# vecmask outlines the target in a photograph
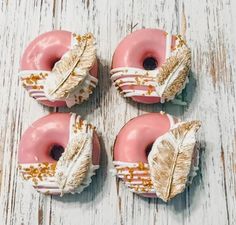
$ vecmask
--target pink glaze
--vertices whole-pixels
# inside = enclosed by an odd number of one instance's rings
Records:
[[[164,30],[156,29],[142,29],[137,31],[136,31],[124,38],[119,44],[114,53],[112,63],[112,69],[120,67],[132,67],[144,69],[143,66],[143,61],[149,57],[153,57],[158,63],[157,67],[160,68],[166,60],[166,33]],[[136,96],[131,98],[136,102],[145,103],[156,103],[160,102],[160,97],[139,97]],[[143,86],[135,86],[134,89],[139,90],[143,90]],[[122,90],[130,89],[130,86],[122,86]],[[175,39],[173,35],[172,42],[172,48],[175,44]]]
[[[114,149],[114,161],[133,162],[142,162],[147,163],[147,158],[148,152],[146,151],[150,150],[153,143],[157,138],[167,132],[170,128],[170,120],[166,114],[163,115],[159,113],[148,113],[150,114],[145,114],[137,117],[131,120],[127,123],[125,125],[121,130],[118,135],[115,142]]]
[[[40,35],[36,38],[29,44],[25,50],[21,59],[20,66],[20,70],[47,70],[51,71],[55,63],[60,60],[64,53],[68,51],[71,46],[71,42],[72,32],[55,30],[53,31],[47,32]],[[43,105],[55,107],[62,106],[66,105],[64,101],[57,101],[53,102],[49,101],[40,101]],[[89,73],[97,79],[98,73],[98,64],[96,63],[93,67]]]
[[[50,151],[53,145],[60,145],[65,148],[67,146],[69,137],[69,129],[71,113],[53,113],[48,115],[41,118],[33,123],[24,133],[21,139],[19,149],[18,157],[19,163],[38,163],[47,162],[52,163],[56,161],[50,156]],[[100,158],[100,146],[98,136],[94,131],[93,146],[93,156],[92,160],[94,165],[98,165]]]

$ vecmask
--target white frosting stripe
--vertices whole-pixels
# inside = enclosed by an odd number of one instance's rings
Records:
[[[123,168],[128,166],[131,167],[135,167],[139,166],[139,163],[134,163],[119,161],[113,161],[113,163],[116,167],[117,166],[118,169]],[[144,167],[147,168],[148,168],[148,164],[144,164]]]
[[[117,161],[113,161],[115,168],[117,177],[122,179],[127,187],[130,188],[133,192],[141,194],[143,193],[150,194],[154,193],[153,185],[152,185],[149,172],[149,165],[145,163],[133,163]]]
[[[134,86],[134,85],[146,87],[152,86],[155,87],[156,83],[155,79],[149,78],[142,79],[135,77],[127,77],[123,78],[120,78],[115,81],[115,85],[116,85],[118,89],[118,87],[129,86]]]
[[[61,101],[65,101],[68,107],[71,107],[76,104],[79,104],[85,100],[89,98],[89,96],[92,92],[93,88],[95,88],[98,82],[98,80],[89,73],[86,74],[85,77],[84,81],[79,85],[75,89],[70,95],[65,98],[61,99],[49,99],[49,97],[45,95],[44,86],[50,82],[50,75],[53,71],[39,70],[23,70],[18,73],[20,77],[23,85],[27,90],[30,94],[30,96],[38,100]],[[71,35],[71,48],[78,44],[78,40],[76,39],[76,35]],[[79,75],[85,71],[80,72],[82,71],[78,68],[76,68],[72,71],[77,75]],[[68,53],[66,52],[62,57],[66,55]]]
[[[115,68],[110,71],[111,76],[112,74],[111,78],[113,81],[124,76],[128,76],[133,75],[138,76],[151,77],[156,78],[159,72],[159,70],[158,69],[154,70],[146,70],[138,68],[130,67],[118,67],[120,68]]]
[[[122,91],[121,90],[121,94],[124,94],[124,97],[128,97],[139,96],[146,96],[147,91],[145,90],[138,90],[130,89],[126,89]],[[152,97],[159,97],[159,95],[155,92],[154,91],[148,94],[150,95],[147,96]]]
[[[171,114],[166,114],[169,120],[170,124],[170,129],[172,129],[174,127],[175,123],[173,116],[169,115]]]
[[[76,138],[77,132],[82,133],[88,133],[92,135],[94,127],[85,120],[84,120],[80,117],[81,116],[74,113],[71,113],[70,121],[69,140],[70,142],[75,136]]]
[[[140,175],[144,178],[149,178],[150,176],[149,172],[146,174],[142,172],[138,171],[135,173],[133,173],[133,178],[132,176],[133,180],[138,180],[140,179]],[[127,179],[127,175],[129,175],[129,172],[125,172],[117,174],[118,177],[123,179]]]
[[[166,59],[170,57],[171,51],[172,38],[172,34],[171,33],[167,33],[166,40],[166,50],[165,57]]]
[[[46,96],[44,92],[45,79],[46,78],[42,77],[38,79],[36,78],[42,74],[45,75],[50,75],[50,71],[29,70],[19,71],[19,75],[24,86],[28,91],[31,97],[33,97],[37,100],[47,100],[51,101]],[[88,98],[92,91],[92,88],[95,88],[98,81],[97,79],[89,74],[88,74],[86,79],[83,83],[83,84],[78,87],[70,96],[63,100],[66,102],[66,103],[68,107],[71,107],[76,104]]]

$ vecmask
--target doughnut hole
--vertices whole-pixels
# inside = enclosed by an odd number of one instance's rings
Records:
[[[148,57],[144,59],[143,64],[143,68],[146,70],[154,70],[156,69],[158,64],[157,65],[157,60],[153,57]]]
[[[54,58],[56,57],[52,58],[49,62],[51,69],[52,70],[54,66],[61,58],[57,57],[59,58]]]
[[[51,148],[49,153],[51,158],[57,161],[58,161],[64,151],[64,147],[60,146],[62,145],[54,144]]]
[[[147,159],[148,157],[148,156],[152,148],[153,144],[154,143],[150,143],[146,148],[145,151]]]

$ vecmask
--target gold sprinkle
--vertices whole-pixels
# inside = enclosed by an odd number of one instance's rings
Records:
[[[56,167],[56,164],[54,163],[44,163],[40,164],[34,165],[30,165],[30,167],[26,168],[20,167],[20,170],[22,174],[24,179],[26,180],[30,180],[36,185],[39,183],[37,182],[44,180],[42,179],[46,177],[50,177],[54,176]]]

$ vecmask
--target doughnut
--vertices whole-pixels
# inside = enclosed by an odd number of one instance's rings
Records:
[[[113,55],[111,75],[111,80],[120,93],[125,97],[129,97],[136,102],[149,104],[169,101],[174,99],[176,95],[180,94],[188,81],[188,76],[191,65],[191,53],[185,41],[181,35],[171,35],[171,34],[159,29],[141,29],[132,33],[123,39],[118,45]]]
[[[18,162],[20,174],[22,175],[23,179],[29,181],[32,186],[40,193],[54,195],[61,195],[68,193],[81,193],[91,182],[91,178],[99,167],[100,153],[100,146],[98,137],[94,127],[86,121],[81,119],[79,115],[67,113],[53,113],[36,120],[24,133],[20,141],[18,153]]]
[[[88,99],[98,81],[98,68],[96,56],[95,39],[91,33],[88,33],[82,36],[66,31],[55,30],[41,34],[30,43],[25,50],[21,58],[19,76],[23,85],[29,93],[30,96],[34,98],[42,104],[51,107],[67,106],[71,107],[76,104],[79,104]]]
[[[129,121],[120,131],[116,138],[114,145],[114,172],[118,178],[122,180],[127,187],[133,192],[145,197],[158,197],[165,201],[169,200],[184,190],[186,185],[190,183],[195,175],[198,168],[198,150],[195,135],[200,126],[200,122],[196,120],[184,122],[182,122],[168,114],[162,112],[160,113],[150,113],[139,116]]]

